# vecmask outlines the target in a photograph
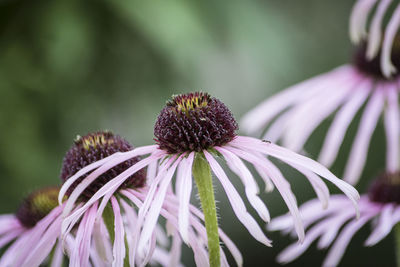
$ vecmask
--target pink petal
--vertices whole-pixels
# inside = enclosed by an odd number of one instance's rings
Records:
[[[93,232],[93,236],[94,248],[97,252],[102,262],[104,262],[110,265],[112,261],[112,247],[109,238],[108,232],[104,224],[103,220],[98,220],[100,221],[95,221]]]
[[[141,235],[138,246],[139,251],[141,250],[150,238],[160,213],[161,208],[169,185],[177,167],[181,160],[184,154],[179,157],[169,169],[164,177],[163,177],[153,201],[152,200],[151,207],[148,213],[145,218]],[[139,218],[141,215],[139,211]],[[143,205],[142,209],[145,206]]]
[[[115,197],[111,197],[111,203],[113,211],[114,217],[114,222],[115,238],[113,248],[113,261],[112,265],[117,267],[121,267],[124,266],[125,251],[124,236],[125,236],[124,227],[121,214],[120,208],[117,200]]]
[[[312,78],[302,82],[284,90],[268,99],[249,112],[242,118],[241,123],[243,129],[250,133],[256,132],[260,130],[275,116],[288,107],[296,103],[300,103],[304,100],[306,100],[318,90],[320,85],[320,82],[329,77],[333,77],[342,73],[345,73],[348,67],[340,67],[330,72],[313,78]]]
[[[354,7],[353,7],[350,19],[350,37],[353,43],[357,43],[361,42],[363,38],[367,35],[365,27],[367,22],[368,16],[370,11],[376,2],[376,0],[358,0]]]
[[[173,235],[172,247],[171,248],[170,255],[169,266],[178,266],[179,262],[180,264],[181,252],[181,248],[182,242],[179,236],[179,233],[177,232],[176,231]]]
[[[392,216],[394,208],[394,204],[386,204],[383,208],[379,217],[379,220],[374,230],[368,238],[365,243],[366,246],[372,246],[379,242],[391,232],[393,226],[392,221]]]
[[[319,176],[312,172],[299,166],[295,165],[289,164],[300,172],[308,179],[322,204],[322,208],[325,209],[328,207],[329,201],[329,196],[330,196],[328,187],[326,185]]]
[[[329,129],[319,156],[318,161],[322,164],[328,167],[332,165],[337,155],[342,141],[349,125],[355,116],[355,115],[359,109],[365,101],[371,90],[372,85],[369,79],[360,83],[359,87],[353,94],[349,99],[347,103],[339,110],[334,120]]]
[[[366,107],[363,115],[361,119],[359,128],[353,144],[345,170],[344,175],[344,180],[352,184],[357,183],[360,177],[367,158],[368,153],[368,149],[371,138],[374,131],[384,104],[384,97],[383,92],[381,87],[377,87]]]
[[[400,24],[400,5],[398,5],[393,13],[393,14],[386,28],[383,41],[381,59],[380,63],[383,74],[387,77],[391,77],[393,74],[397,72],[396,67],[392,64],[391,60],[391,56],[394,39],[398,31]]]
[[[372,20],[369,33],[368,40],[367,45],[368,43],[366,55],[369,60],[371,60],[378,54],[381,42],[381,38],[382,34],[381,31],[382,25],[382,21],[386,11],[390,4],[391,4],[392,0],[381,0],[378,5],[376,12]]]
[[[187,245],[188,241],[189,216],[189,207],[190,199],[192,188],[192,166],[194,158],[194,152],[191,152],[187,159],[183,159],[179,167],[182,169],[182,176],[180,176],[180,179],[177,179],[176,184],[177,189],[176,192],[179,199],[179,230],[183,240]]]
[[[398,170],[400,162],[399,152],[400,146],[399,142],[400,136],[400,127],[399,120],[400,122],[399,112],[400,114],[398,103],[398,95],[396,86],[387,89],[387,102],[388,104],[385,110],[385,114],[384,121],[387,143],[386,154],[386,170],[390,172],[394,172]]]
[[[54,252],[53,258],[51,262],[51,267],[62,267],[63,265],[63,261],[64,257],[62,249],[61,241],[59,241],[56,246]]]
[[[45,217],[38,222],[34,227],[29,230],[29,237],[26,242],[18,251],[16,255],[14,255],[15,261],[14,265],[21,265],[34,248],[40,241],[44,234],[46,230],[58,217],[62,213],[62,208],[66,205],[62,205],[55,208]]]
[[[324,261],[323,266],[326,267],[330,267],[337,266],[343,255],[350,241],[355,233],[374,215],[370,214],[366,216],[362,216],[359,220],[354,220],[347,225],[342,231],[338,237],[336,241],[329,251],[327,256]]]
[[[82,221],[80,223],[77,233],[74,247],[71,255],[70,264],[71,267],[77,266],[87,266],[89,263],[89,255],[91,244],[91,237],[94,224],[96,216],[97,206],[97,202],[91,206],[88,210],[83,217]]]
[[[329,88],[331,92],[325,93],[313,98],[309,103],[309,105],[304,105],[303,109],[297,111],[291,121],[289,129],[286,132],[283,140],[285,147],[295,151],[300,151],[303,147],[309,137],[318,125],[331,114],[336,110],[339,105],[341,105],[353,88],[358,82],[359,78],[352,76],[351,72],[334,80],[331,80]]]
[[[30,251],[29,257],[27,257],[22,265],[28,267],[35,266],[39,266],[50,254],[58,237],[59,237],[62,219],[63,218],[59,217],[52,223],[41,238],[39,243],[35,244],[34,250]]]

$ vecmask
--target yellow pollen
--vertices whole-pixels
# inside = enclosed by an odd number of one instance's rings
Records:
[[[206,107],[208,104],[207,100],[203,98],[201,100],[200,97],[195,96],[190,98],[185,99],[181,99],[181,101],[177,103],[176,102],[178,111],[182,111],[186,112],[192,109],[204,107]]]
[[[85,150],[89,150],[91,147],[95,148],[99,145],[110,145],[114,143],[114,140],[112,139],[106,139],[105,136],[101,134],[101,135],[88,136],[84,138],[82,138],[82,144]]]

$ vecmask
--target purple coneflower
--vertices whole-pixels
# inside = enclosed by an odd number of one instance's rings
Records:
[[[332,71],[303,82],[281,92],[267,100],[245,115],[242,122],[243,128],[251,133],[255,133],[270,124],[264,138],[273,141],[282,140],[284,146],[295,151],[302,150],[306,142],[317,127],[328,117],[337,111],[334,119],[328,131],[317,161],[328,167],[332,165],[336,158],[346,132],[356,114],[365,103],[365,107],[343,176],[346,181],[352,184],[357,183],[361,174],[367,158],[370,141],[382,112],[384,115],[384,125],[387,139],[386,158],[387,170],[394,171],[399,168],[400,130],[400,121],[398,100],[400,80],[398,76],[388,79],[382,75],[377,58],[369,62],[365,57],[365,45],[361,45],[357,51],[352,65],[344,65]],[[400,66],[400,47],[398,44],[392,54],[393,63]],[[277,117],[272,123],[273,117]]]
[[[384,76],[389,77],[396,73],[398,66],[392,62],[391,54],[396,34],[398,31],[400,24],[400,4],[396,3],[392,5],[392,0],[358,0],[355,4],[353,8],[350,20],[350,37],[354,44],[359,44],[366,40],[368,45],[367,44],[366,56],[369,61],[373,60],[378,54],[382,44],[382,52],[380,58],[380,65]],[[391,7],[396,7],[395,8],[393,13],[389,15],[390,19],[387,25],[383,26],[383,20],[388,11]],[[373,13],[368,30],[367,27],[368,19],[371,13]],[[382,35],[382,28],[384,28],[384,32]]]
[[[349,243],[358,230],[368,222],[372,220],[372,232],[364,243],[367,246],[372,246],[378,243],[391,232],[394,226],[400,222],[400,171],[392,173],[385,173],[378,177],[371,185],[367,194],[362,195],[359,203],[360,215],[359,219],[355,221],[349,200],[340,195],[333,195],[331,199],[329,208],[323,211],[315,211],[318,207],[317,200],[312,200],[305,203],[299,208],[303,216],[305,227],[308,228],[303,244],[292,244],[281,252],[278,256],[277,260],[281,263],[287,263],[294,260],[302,254],[313,242],[319,238],[317,245],[318,249],[325,249],[332,245],[322,266],[332,267],[338,265]],[[273,231],[278,230],[287,233],[293,232],[293,224],[289,214],[273,219],[267,228]]]
[[[0,216],[0,249],[10,243],[11,244],[0,258],[0,266],[38,266],[47,259],[51,261],[51,266],[62,266],[63,254],[60,242],[56,242],[60,236],[60,232],[62,219],[61,214],[63,207],[58,205],[57,197],[59,193],[59,187],[49,187],[31,193],[20,205],[15,215],[11,214]],[[50,256],[52,249],[54,249],[54,253]]]
[[[86,266],[90,260],[88,254],[92,240],[96,242],[97,252],[103,256],[103,263],[110,263],[114,266],[135,265],[143,266],[149,262],[157,262],[162,265],[176,266],[180,263],[181,239],[178,233],[177,199],[173,194],[168,193],[165,201],[160,209],[160,213],[167,221],[168,232],[173,236],[173,241],[169,252],[165,250],[167,238],[159,226],[154,226],[144,253],[135,258],[136,252],[135,248],[139,237],[135,231],[138,220],[137,209],[141,207],[150,189],[146,186],[146,172],[142,168],[127,175],[125,180],[117,186],[113,192],[102,200],[89,201],[93,196],[97,197],[103,186],[113,178],[128,170],[137,163],[141,164],[138,156],[131,157],[103,173],[87,187],[83,187],[87,179],[96,174],[87,174],[75,179],[74,173],[79,173],[88,165],[113,154],[133,150],[132,146],[124,139],[109,132],[96,132],[77,139],[72,147],[66,154],[62,168],[61,177],[65,183],[61,190],[61,195],[67,194],[76,201],[76,205],[67,202],[63,213],[66,217],[62,224],[62,234],[67,235],[78,224],[76,239],[77,245],[70,254],[70,260],[71,266]],[[201,222],[203,219],[201,213],[195,207],[191,207],[188,216],[191,227],[188,233],[188,243],[195,252],[195,260],[200,265],[207,261],[208,254],[205,248],[205,243],[207,239],[205,228]],[[234,244],[222,231],[218,230],[220,236],[240,265],[241,256]],[[94,235],[94,231],[99,227],[107,238],[98,240]],[[101,225],[105,225],[105,229],[101,229]],[[223,254],[224,262],[227,258]],[[163,245],[158,247],[157,242]]]
[[[266,156],[275,157],[290,165],[305,175],[326,207],[328,203],[329,191],[318,175],[332,182],[346,194],[356,207],[359,196],[357,191],[351,186],[339,179],[317,162],[266,141],[236,135],[237,124],[230,111],[221,101],[207,94],[198,92],[174,96],[162,110],[156,121],[154,133],[157,145],[141,147],[125,153],[118,153],[86,167],[70,178],[70,184],[86,173],[92,171],[72,193],[66,204],[66,210],[71,210],[75,201],[93,181],[97,182],[97,177],[109,169],[134,157],[148,155],[101,188],[82,208],[98,201],[102,196],[104,202],[133,174],[149,165],[148,173],[157,173],[148,177],[153,177],[148,181],[149,189],[138,215],[137,232],[140,232],[137,248],[140,252],[149,241],[163,205],[168,201],[167,194],[170,190],[173,176],[177,173],[175,190],[178,200],[175,207],[178,217],[177,226],[184,242],[190,244],[190,227],[189,204],[192,191],[192,176],[196,184],[204,214],[207,233],[210,266],[219,266],[221,262],[216,208],[211,170],[220,182],[237,217],[255,239],[269,247],[272,243],[265,235],[255,219],[250,215],[241,197],[215,158],[220,157],[225,160],[230,169],[237,174],[244,185],[247,198],[260,217],[267,222],[271,219],[267,208],[258,196],[259,189],[252,174],[242,160],[251,163],[266,183],[266,188],[271,191],[274,184],[286,203],[295,221],[296,231],[300,239],[304,239],[304,231],[295,197],[288,182],[279,170]],[[64,197],[62,192],[59,197]]]

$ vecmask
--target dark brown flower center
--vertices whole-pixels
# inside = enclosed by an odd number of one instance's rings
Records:
[[[111,155],[117,152],[126,152],[132,150],[133,146],[127,141],[119,136],[109,132],[96,132],[76,139],[74,144],[66,154],[64,158],[61,174],[61,179],[64,182],[81,169],[88,165]],[[98,177],[94,182],[92,182],[82,194],[85,199],[89,199],[92,196],[103,186],[109,181],[139,161],[141,157],[136,157],[119,164]],[[136,188],[144,186],[146,174],[144,168],[131,176],[122,184],[120,188],[132,187]],[[67,192],[69,195],[76,187],[88,174],[86,174],[73,183]]]
[[[379,176],[371,185],[368,192],[368,195],[371,201],[382,203],[387,203],[392,202],[400,204],[400,172],[393,173],[384,173]]]
[[[377,54],[375,58],[371,59],[371,60],[366,57],[367,44],[364,42],[356,48],[353,60],[355,66],[362,72],[377,79],[388,80],[398,77],[399,73],[397,73],[393,76],[389,78],[385,77],[382,73],[380,63],[381,51]],[[391,55],[391,60],[396,69],[400,69],[400,36],[396,36],[394,40]]]
[[[238,125],[229,109],[219,100],[210,96],[209,94],[200,92],[191,93],[174,96],[172,100],[168,102],[161,112],[157,119],[154,130],[155,140],[159,145],[160,149],[164,150],[171,154],[189,151],[194,151],[198,152],[216,146],[220,146],[225,144],[232,140],[236,135],[236,130],[238,129]]]
[[[23,225],[28,228],[34,227],[38,222],[51,212],[54,208],[58,206],[58,201],[59,187],[49,187],[36,191],[32,193],[26,198],[22,202],[19,207],[16,213],[16,216],[21,223]]]

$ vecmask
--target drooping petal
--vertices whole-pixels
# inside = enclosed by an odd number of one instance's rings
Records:
[[[330,267],[337,266],[345,251],[350,241],[354,235],[364,224],[370,220],[370,218],[374,216],[374,214],[368,214],[370,215],[360,217],[360,219],[351,221],[342,231],[338,237],[334,244],[329,251],[327,256],[324,261],[323,266],[326,267]]]
[[[360,83],[358,90],[355,91],[348,101],[338,112],[328,131],[318,159],[318,163],[319,162],[328,167],[332,165],[337,155],[342,141],[346,133],[348,127],[357,112],[363,104],[371,91],[372,83],[373,82],[368,79]]]
[[[267,208],[263,202],[258,196],[259,190],[258,186],[255,181],[253,176],[241,160],[233,153],[221,147],[215,147],[215,149],[221,153],[225,158],[227,163],[231,170],[235,172],[241,179],[245,187],[245,192],[248,199],[250,203],[264,221],[269,222],[270,220],[270,216],[269,212]]]
[[[110,156],[112,158],[97,169],[91,173],[80,182],[68,198],[66,206],[64,209],[63,214],[64,216],[70,213],[73,208],[76,201],[84,190],[100,175],[107,171],[113,167],[126,160],[136,156],[143,155],[142,153],[150,151],[154,153],[154,146],[147,147],[140,147],[128,152],[118,152]],[[102,192],[103,190],[108,192],[114,189],[113,185],[117,184],[121,184],[130,176],[146,166],[151,163],[151,162],[160,158],[166,153],[161,151],[159,153],[155,153],[148,157],[144,159],[139,161],[110,181],[99,190],[96,193],[83,207],[87,208],[105,194]],[[70,180],[74,181],[80,177],[78,175],[75,180],[75,175],[67,180],[64,184],[60,190],[59,197],[59,201],[63,199],[64,194],[68,189],[70,185],[69,182]],[[91,164],[81,170],[91,166]],[[79,174],[80,170],[77,174]]]
[[[120,207],[116,198],[115,197],[111,197],[111,203],[115,220],[114,219],[114,224],[115,238],[113,248],[113,264],[112,262],[113,267],[122,267],[124,264],[125,252],[126,250],[124,242],[124,235],[125,237],[124,227],[121,214]]]
[[[62,219],[63,218],[59,217],[52,223],[43,235],[39,243],[35,244],[34,249],[30,253],[28,257],[26,257],[24,263],[21,265],[24,267],[38,266],[48,257],[56,242],[59,236]]]
[[[264,234],[252,216],[248,213],[246,208],[240,196],[220,166],[216,161],[211,154],[210,155],[205,149],[203,152],[206,158],[209,163],[211,168],[221,183],[225,191],[233,209],[236,215],[241,222],[248,230],[253,237],[260,242],[267,246],[271,246],[271,242]]]
[[[143,227],[139,241],[138,247],[139,251],[141,250],[150,238],[153,231],[161,210],[164,199],[169,185],[177,167],[177,166],[185,155],[186,154],[182,154],[173,164],[168,170],[165,176],[163,177],[153,201],[152,202],[148,214],[145,214],[145,219],[143,225]],[[139,218],[141,215],[139,211]]]
[[[379,220],[374,230],[370,235],[366,241],[365,244],[367,246],[373,246],[385,237],[391,232],[393,226],[392,221],[392,214],[394,210],[394,205],[392,204],[386,204],[383,208],[379,217]]]
[[[75,242],[70,260],[70,266],[72,267],[87,266],[89,263],[89,256],[91,245],[91,238],[95,220],[96,216],[97,206],[97,202],[91,206],[85,214],[79,226],[76,237]]]
[[[292,166],[300,172],[308,179],[317,195],[318,199],[320,200],[322,204],[322,208],[325,209],[328,207],[329,201],[329,196],[330,196],[328,187],[326,185],[319,176],[312,172],[299,166],[290,164],[288,164]]]
[[[367,158],[369,145],[372,135],[376,127],[378,120],[383,108],[384,102],[384,96],[383,92],[382,87],[378,87],[372,95],[366,107],[363,115],[361,119],[359,128],[356,135],[343,176],[344,180],[352,184],[357,183],[360,177]]]
[[[192,188],[192,168],[194,157],[194,152],[191,152],[187,159],[183,159],[180,167],[182,171],[180,178],[181,179],[177,179],[176,184],[177,189],[176,192],[179,199],[179,230],[183,240],[187,245],[188,241],[189,216],[189,209],[190,199]]]
[[[397,71],[395,67],[392,63],[391,60],[391,56],[394,39],[398,31],[400,24],[400,5],[398,5],[393,13],[393,14],[387,26],[385,31],[384,38],[382,46],[382,50],[381,59],[380,63],[383,74],[387,77],[391,77]]]
[[[50,267],[62,267],[63,265],[63,261],[64,257],[62,249],[62,243],[60,239],[58,243],[57,241],[57,244],[55,248],[53,257],[51,263]]]
[[[390,4],[391,4],[392,0],[381,0],[378,5],[376,12],[372,20],[369,32],[368,39],[368,43],[367,50],[366,54],[368,59],[371,60],[378,54],[381,42],[381,37],[382,21],[386,11]]]
[[[378,0],[358,0],[356,4],[353,7],[350,19],[350,37],[353,43],[358,43],[367,35],[366,28],[366,24],[368,17],[370,11],[376,2]]]
[[[354,89],[353,87],[359,83],[359,78],[355,75],[349,73],[345,76],[331,81],[330,88],[336,88],[332,93],[331,91],[328,98],[326,93],[318,96],[320,97],[315,97],[310,101],[309,105],[298,111],[290,121],[290,126],[286,132],[283,141],[284,146],[295,151],[300,151],[303,147],[309,137],[312,133],[322,121],[336,110],[338,106],[342,104],[348,94]]]
[[[399,169],[400,159],[399,155],[400,145],[399,141],[400,137],[400,113],[398,101],[397,85],[387,89],[387,102],[388,104],[385,110],[385,114],[384,121],[387,144],[386,151],[386,167],[387,171],[391,172],[395,172]]]
[[[295,85],[269,98],[245,115],[242,119],[241,124],[243,129],[250,133],[256,132],[263,128],[271,119],[289,106],[307,99],[318,90],[321,84],[324,80],[338,76],[343,73],[346,73],[348,66],[340,67],[330,72],[310,79]]]
[[[146,146],[137,148],[131,151],[125,152],[118,152],[114,154],[93,163],[86,166],[70,177],[68,179],[63,185],[60,190],[58,198],[59,203],[61,204],[66,192],[73,183],[83,175],[101,166],[102,168],[93,172],[81,182],[83,188],[82,193],[86,186],[98,176],[105,172],[109,169],[130,158],[150,153],[156,150],[157,146],[153,145],[151,146]],[[77,199],[72,199],[74,200],[70,202],[75,202]],[[70,200],[72,195],[70,195],[68,200]],[[91,178],[87,178],[90,176]],[[78,195],[80,195],[80,191]]]
[[[314,172],[324,178],[330,181],[334,184],[347,195],[352,202],[358,215],[358,207],[357,202],[360,197],[356,189],[350,185],[343,181],[339,179],[333,174],[325,167],[319,163],[311,159],[298,154],[291,151],[282,147],[275,145],[271,143],[266,143],[254,138],[248,137],[239,136],[232,140],[229,144],[237,147],[243,150],[248,151],[254,150],[262,153],[268,155],[275,157],[285,162],[292,163],[301,166]]]
[[[268,173],[285,202],[289,210],[293,217],[294,221],[294,225],[299,238],[300,242],[302,242],[304,238],[304,229],[302,221],[298,210],[296,198],[291,190],[290,185],[283,176],[279,169],[268,160],[265,158],[261,158],[247,152],[232,148],[226,148],[233,152],[240,157],[250,162],[255,165],[257,165],[262,168]]]

